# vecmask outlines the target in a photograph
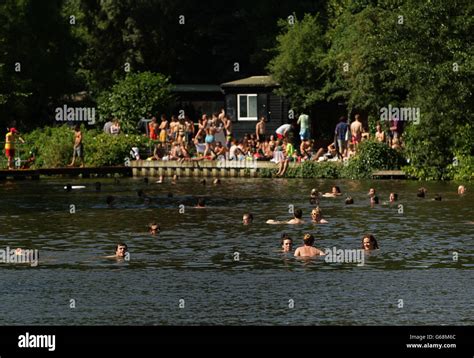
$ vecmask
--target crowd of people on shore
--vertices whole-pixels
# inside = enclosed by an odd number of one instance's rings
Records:
[[[233,134],[233,121],[222,108],[219,113],[213,113],[209,118],[207,114],[203,114],[196,127],[191,119],[187,116],[180,117],[173,115],[169,121],[164,113],[159,123],[155,115],[148,124],[147,134],[155,143],[153,154],[146,160],[173,160],[181,162],[186,161],[217,160],[234,160],[239,161],[246,160],[271,161],[278,165],[276,176],[283,176],[288,168],[289,162],[320,161],[344,161],[355,155],[360,142],[369,139],[370,135],[363,127],[360,115],[356,114],[352,123],[348,125],[346,117],[341,117],[335,128],[334,141],[326,147],[317,147],[315,140],[310,138],[310,121],[309,116],[303,113],[299,117],[296,123],[289,123],[283,124],[276,129],[274,133],[268,133],[266,126],[267,119],[263,116],[257,121],[254,133],[248,133],[238,140]],[[376,127],[375,140],[386,143],[395,149],[401,149],[402,126],[400,121],[390,120],[388,134],[382,131],[382,126],[378,123]],[[298,143],[291,134],[295,129],[300,126]],[[136,147],[130,154],[135,159],[141,159]]]
[[[302,113],[296,123],[281,124],[273,133],[268,133],[266,126],[267,119],[263,116],[257,121],[254,133],[248,133],[239,139],[234,136],[232,119],[223,109],[218,113],[213,113],[209,118],[207,114],[202,115],[196,126],[187,115],[180,116],[172,115],[169,121],[166,114],[161,114],[159,123],[155,115],[147,125],[147,134],[154,143],[153,154],[147,157],[148,160],[200,161],[205,160],[247,160],[270,161],[278,164],[277,176],[284,176],[290,162],[315,161],[338,161],[347,160],[356,153],[360,142],[369,138],[369,134],[363,127],[360,116],[356,114],[353,122],[348,125],[346,117],[341,117],[335,128],[334,141],[327,146],[317,148],[315,140],[310,138],[310,120],[307,114]],[[386,142],[394,149],[401,149],[402,121],[391,120],[389,135],[383,132],[379,123],[376,127],[375,141]],[[16,129],[12,127],[8,131],[5,142],[5,153],[8,160],[8,169],[14,169],[15,145],[16,140],[24,142]],[[74,131],[74,144],[72,160],[69,166],[73,166],[78,162],[84,167],[84,147],[80,125],[76,125]],[[121,131],[120,119],[112,117],[103,127],[104,132],[111,135],[118,135]],[[130,149],[131,158],[138,160],[142,158],[138,146]],[[297,125],[299,129],[299,142],[290,134],[295,130]]]

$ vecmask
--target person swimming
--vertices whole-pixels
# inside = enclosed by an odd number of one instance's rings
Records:
[[[422,188],[419,188],[417,193],[417,197],[421,198],[425,198],[427,191],[424,187],[420,187]]]
[[[124,259],[128,259],[128,246],[124,243],[118,243],[116,247],[115,255],[106,256],[105,258],[113,258],[122,260]]]
[[[289,236],[288,234],[284,233],[283,233],[281,237],[281,244],[282,252],[284,253],[288,253],[292,251],[293,247],[293,241]]]
[[[250,213],[245,213],[243,216],[242,222],[243,220],[243,225],[248,225],[253,223],[253,215]]]
[[[111,209],[115,203],[115,197],[110,195],[108,197],[107,195],[106,202],[107,204]]]
[[[370,188],[368,194],[368,195],[372,197],[376,195],[376,190],[374,188]]]
[[[392,193],[394,192],[390,193],[389,198],[389,202],[392,203],[398,200],[398,194],[396,193]]]
[[[221,180],[219,178],[215,178],[217,179],[214,179],[213,184],[217,185],[221,184]]]
[[[322,194],[318,192],[317,189],[313,188],[310,195],[310,204],[313,205],[319,205],[320,199],[320,194]]]
[[[353,198],[349,196],[349,197],[346,198],[345,203],[347,205],[354,204],[354,202]]]
[[[203,198],[199,198],[196,206],[194,207],[197,208],[205,208],[205,199]]]
[[[315,239],[313,235],[309,234],[305,234],[303,240],[304,245],[299,247],[295,250],[294,256],[297,257],[307,257],[324,256],[325,254],[323,251],[313,246]]]
[[[160,233],[160,225],[155,222],[153,222],[148,225],[149,234],[150,233],[152,235],[156,235]]]
[[[371,205],[378,204],[379,204],[379,200],[378,196],[374,196],[370,197],[370,203]]]
[[[379,247],[377,241],[373,235],[371,234],[366,234],[362,239],[361,244],[361,248],[366,251],[370,251],[372,250],[379,249]]]
[[[460,185],[459,184],[458,189],[457,191],[459,195],[464,195],[466,191],[466,189],[464,185]]]
[[[295,209],[294,212],[294,217],[288,221],[276,221],[272,219],[267,220],[266,223],[269,224],[304,224],[305,222],[306,221],[302,220],[302,210],[300,209]]]
[[[321,224],[326,224],[329,222],[322,218],[322,210],[318,207],[317,207],[313,209],[311,213],[312,222],[314,223]]]
[[[336,197],[342,195],[341,191],[339,187],[340,186],[334,186],[333,185],[332,190],[330,193],[326,193],[322,196],[325,197]]]

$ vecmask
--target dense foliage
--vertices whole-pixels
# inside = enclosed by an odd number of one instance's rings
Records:
[[[171,100],[171,86],[168,78],[160,74],[156,74],[149,72],[134,74],[130,74],[113,86],[110,91],[104,92],[99,99],[98,104],[98,108],[100,115],[100,122],[105,122],[111,118],[116,117],[120,119],[122,130],[129,132],[134,130],[140,118],[149,118],[149,114],[163,111],[169,104]]]
[[[94,130],[87,130],[82,126],[84,149],[84,157],[86,166],[107,166],[124,165],[126,158],[130,157],[130,151],[132,147],[136,147],[140,148],[141,153],[147,154],[151,147],[150,142],[148,138],[140,135],[130,135],[126,134],[112,135]],[[24,136],[26,144],[22,153],[22,160],[26,160],[29,156],[29,152],[34,152],[36,159],[33,167],[63,167],[67,165],[71,162],[73,149],[74,137],[74,132],[72,128],[65,125],[60,127],[46,127],[42,129],[37,129]]]

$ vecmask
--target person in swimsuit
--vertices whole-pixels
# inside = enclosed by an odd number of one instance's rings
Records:
[[[10,170],[14,169],[15,146],[16,136],[16,135],[20,133],[14,128],[10,128],[9,132],[6,134],[5,145],[5,153],[7,157],[8,161],[8,169]],[[24,144],[24,140],[20,137],[18,135],[18,139]]]
[[[164,144],[165,143],[167,142],[167,137],[168,123],[167,119],[166,114],[162,114],[161,118],[161,122],[159,128],[160,132],[159,137],[159,141]]]
[[[77,157],[81,159],[81,167],[84,167],[84,155],[82,139],[82,135],[80,126],[78,123],[75,128],[74,140],[73,155],[72,162],[68,165],[70,166],[74,166]]]

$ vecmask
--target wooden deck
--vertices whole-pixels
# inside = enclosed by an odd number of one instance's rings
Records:
[[[149,161],[141,160],[131,162],[134,177],[155,177],[163,175],[168,177],[175,175],[182,177],[256,177],[259,170],[264,169],[275,169],[279,166],[273,162],[265,161],[212,161],[208,160],[198,161],[186,161],[181,163],[176,161]],[[290,163],[289,168],[299,164],[297,163]]]
[[[45,168],[33,170],[28,169],[22,170],[0,170],[0,180],[11,179],[19,180],[26,179],[38,180],[42,176],[63,176],[74,177],[79,175],[83,178],[89,178],[95,176],[105,176],[118,174],[124,176],[146,177],[169,176],[177,175],[183,177],[256,177],[261,169],[277,169],[276,163],[265,161],[228,161],[224,162],[214,161],[187,161],[182,163],[175,161],[141,161],[132,161],[130,167],[125,166],[109,167],[87,167],[83,168],[79,167]],[[372,178],[377,179],[406,179],[405,173],[399,169],[393,171],[376,171],[372,173]],[[292,162],[288,167],[293,167],[300,164]]]

